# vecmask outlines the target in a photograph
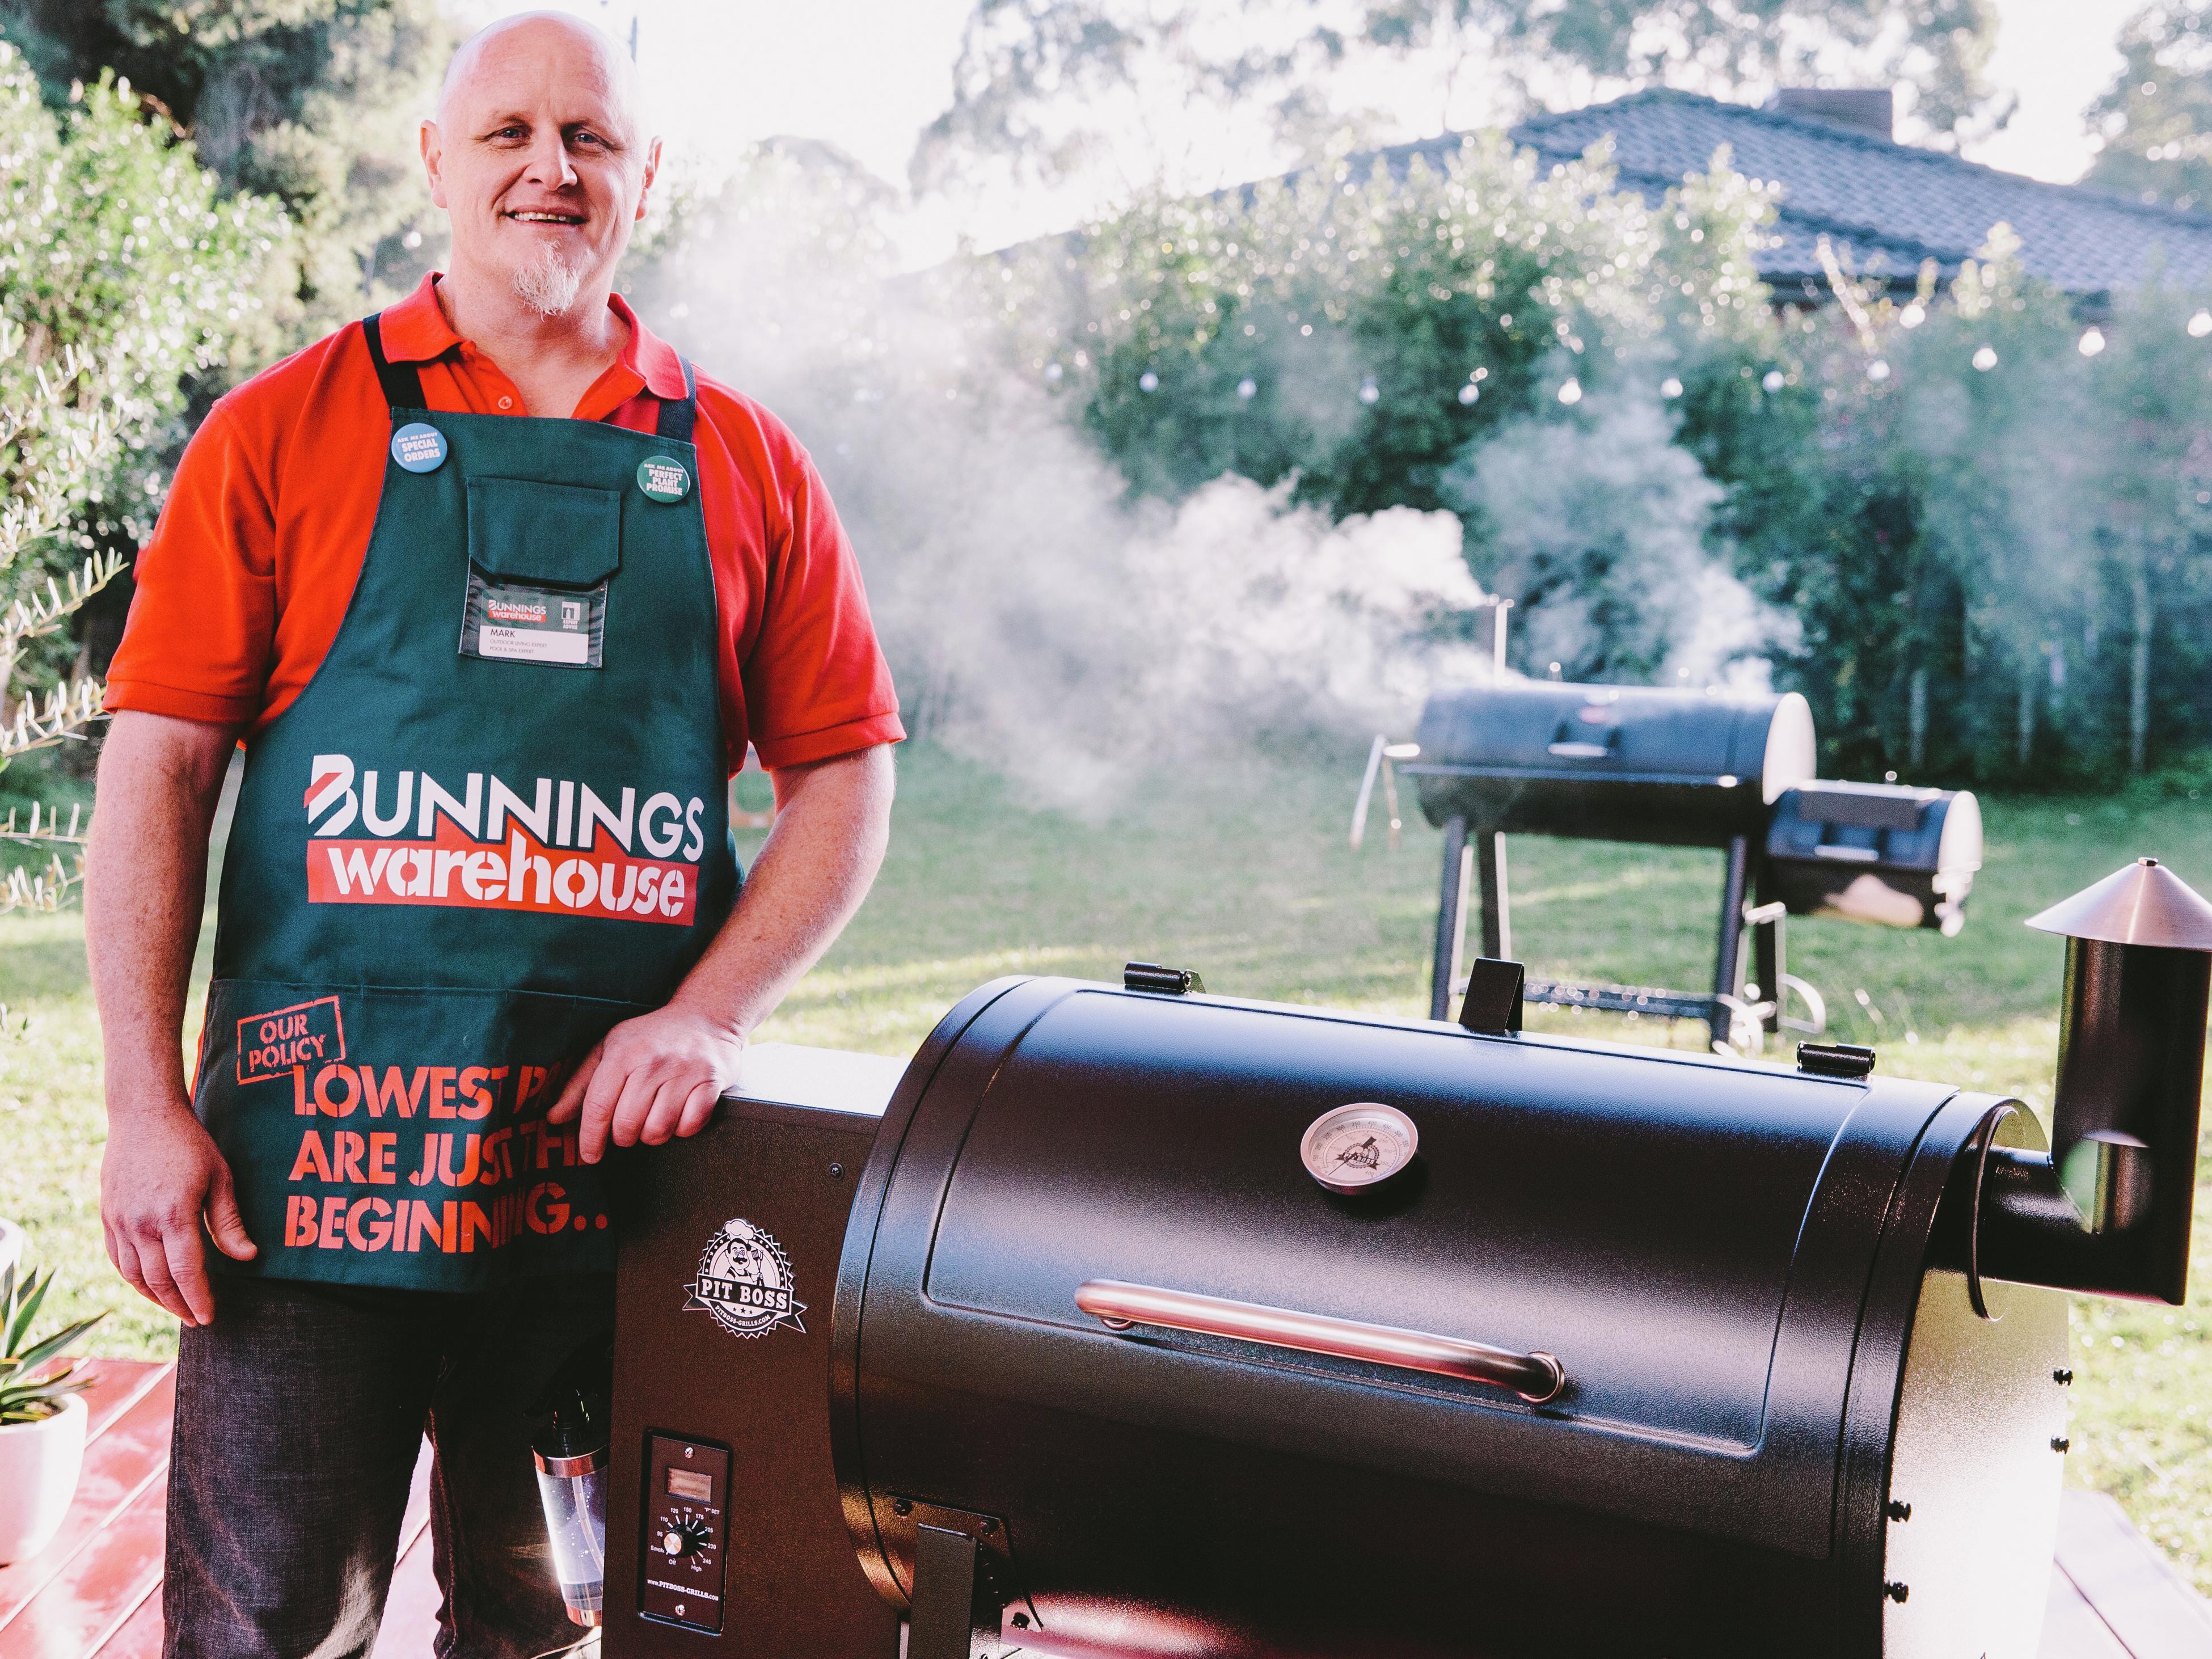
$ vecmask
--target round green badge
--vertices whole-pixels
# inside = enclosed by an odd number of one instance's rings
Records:
[[[639,487],[651,498],[662,502],[678,502],[688,494],[691,481],[687,469],[679,460],[667,456],[652,456],[640,463],[636,474]]]

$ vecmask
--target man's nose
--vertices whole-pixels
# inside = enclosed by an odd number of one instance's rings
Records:
[[[556,129],[545,132],[534,140],[531,149],[526,176],[530,182],[557,190],[574,184],[578,177],[568,154],[564,134]]]

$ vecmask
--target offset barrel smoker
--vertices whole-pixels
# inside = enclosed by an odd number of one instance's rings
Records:
[[[701,1138],[637,1158],[620,1275],[605,1644],[610,1659],[995,1659],[1014,1653],[1147,1659],[1500,1659],[1505,1655],[2031,1656],[2044,1609],[2066,1433],[2066,1288],[2178,1300],[2183,1296],[2212,935],[2212,906],[2147,864],[2036,920],[2070,936],[2054,1152],[2014,1101],[1872,1076],[1869,1051],[1807,1044],[1796,1070],[1519,1033],[1516,967],[1481,964],[1460,1027],[1206,997],[1190,975],[1133,963],[1123,987],[1013,978],[977,990],[942,1021],[890,1093],[787,1062]]]
[[[1534,1000],[1708,1022],[1714,1042],[1742,1044],[1787,1027],[1816,1034],[1825,1020],[1816,994],[1802,987],[1814,1016],[1808,1023],[1786,1019],[1784,917],[1794,913],[1958,931],[1982,849],[1979,811],[1972,795],[1895,786],[1814,782],[1817,744],[1809,708],[1798,694],[1596,686],[1500,679],[1490,684],[1435,695],[1424,708],[1414,748],[1400,769],[1416,779],[1424,814],[1445,834],[1433,967],[1431,1018],[1443,1018],[1462,975],[1470,878],[1479,898],[1482,956],[1509,958],[1513,953],[1504,836],[1514,832],[1719,849],[1725,857],[1711,993],[1531,979],[1526,994]],[[1741,939],[1754,927],[1756,963],[1746,963]],[[1747,967],[1755,974],[1759,995],[1749,996]]]

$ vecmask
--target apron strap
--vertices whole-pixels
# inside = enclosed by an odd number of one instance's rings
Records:
[[[690,443],[693,439],[696,422],[696,380],[689,360],[679,359],[684,378],[686,394],[683,398],[660,401],[655,435],[665,440]]]
[[[394,410],[427,408],[418,372],[412,363],[394,364],[388,360],[382,347],[380,315],[371,315],[362,320],[364,338],[387,404]]]

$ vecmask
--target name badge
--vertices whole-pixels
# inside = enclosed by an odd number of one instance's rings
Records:
[[[608,583],[587,589],[560,588],[489,581],[471,564],[459,650],[464,656],[559,667],[597,669],[602,666]]]

